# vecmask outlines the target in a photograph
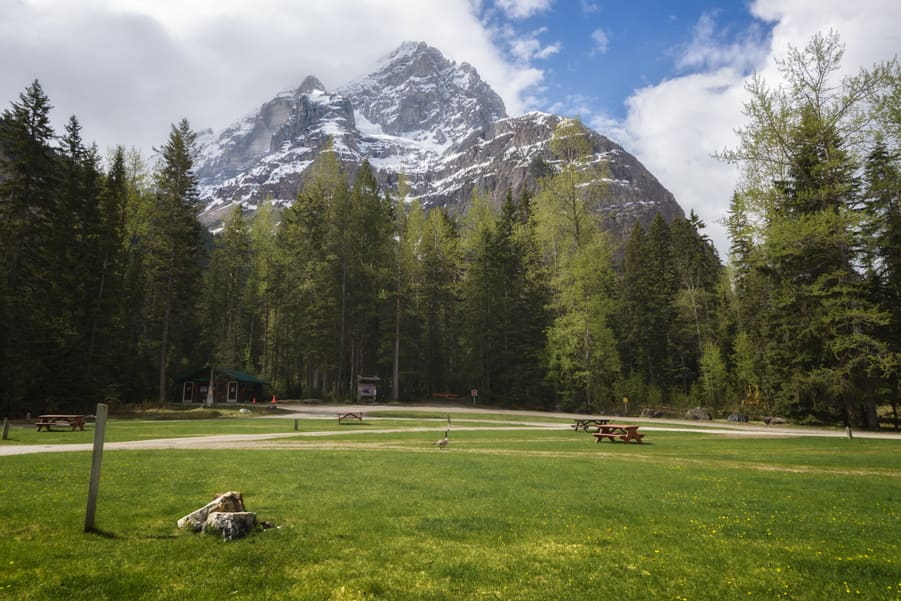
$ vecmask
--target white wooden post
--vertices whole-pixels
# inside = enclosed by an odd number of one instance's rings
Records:
[[[84,530],[87,533],[95,530],[94,523],[97,496],[99,487],[100,473],[108,408],[107,404],[98,404],[96,412],[96,422],[91,470],[86,514]]]

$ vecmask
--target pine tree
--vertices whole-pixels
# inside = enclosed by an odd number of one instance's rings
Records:
[[[50,102],[38,81],[34,81],[0,117],[0,255],[0,358],[0,393],[7,411],[35,410],[34,399],[54,400],[45,395],[44,386],[49,373],[46,360],[48,352],[55,348],[55,324],[52,292],[55,270],[51,239],[58,208],[57,157],[53,149],[54,133],[50,125]]]
[[[863,233],[867,242],[865,262],[870,280],[871,298],[889,317],[889,321],[880,331],[881,336],[895,352],[901,351],[901,161],[898,154],[890,152],[883,139],[878,138],[866,161],[864,177],[864,199],[862,211]],[[884,378],[876,394],[890,401],[894,409],[896,429],[899,423],[898,406],[901,401],[901,387],[898,376],[901,366],[888,363],[884,366]]]
[[[499,267],[494,245],[498,227],[497,216],[490,206],[486,196],[474,193],[462,223],[460,245],[463,275],[460,283],[462,335],[464,341],[462,350],[465,355],[466,371],[469,375],[471,386],[480,389],[480,399],[486,402],[493,402],[493,393],[494,358],[498,355],[499,340],[504,325],[498,321],[502,318],[502,291],[503,282],[499,280]]]
[[[356,175],[349,196],[349,208],[345,222],[335,224],[350,236],[346,255],[347,337],[347,397],[356,395],[357,376],[376,374],[381,366],[389,363],[381,351],[382,332],[387,328],[382,322],[390,322],[390,288],[394,218],[390,204],[381,191],[368,162],[364,161]],[[387,371],[381,374],[387,377]]]
[[[59,164],[58,205],[51,223],[51,239],[49,246],[57,264],[58,273],[52,282],[57,313],[56,324],[55,348],[47,353],[54,376],[47,382],[56,389],[49,393],[55,397],[65,399],[70,406],[82,399],[96,397],[97,373],[91,334],[100,317],[96,312],[96,298],[102,275],[100,260],[102,176],[96,149],[86,147],[82,139],[80,122],[73,116],[67,122],[58,153],[60,159]]]
[[[277,216],[271,201],[267,200],[259,205],[250,222],[249,233],[251,256],[245,295],[246,299],[246,307],[249,314],[249,330],[247,334],[245,363],[256,372],[265,374],[267,378],[271,378],[273,360],[270,340],[274,339],[278,313],[282,305],[281,283],[278,277],[277,228]]]
[[[715,301],[721,274],[721,265],[715,249],[709,239],[701,233],[705,225],[692,210],[688,219],[677,218],[670,225],[675,294],[670,335],[674,351],[673,363],[680,367],[682,392],[688,393],[700,374],[701,361],[707,344],[718,344],[717,320],[715,313]]]
[[[239,205],[231,213],[222,232],[215,240],[206,275],[204,313],[208,329],[207,336],[211,346],[213,364],[234,368],[249,368],[245,361],[249,326],[249,311],[246,294],[250,273],[251,245],[246,221],[242,210]]]
[[[395,304],[392,373],[392,389],[396,384],[398,398],[428,395],[428,380],[426,376],[426,305],[421,252],[427,218],[421,203],[416,199],[411,199],[405,207],[397,206],[397,264],[396,275],[397,298]],[[398,185],[398,204],[406,202],[407,194],[405,185]]]
[[[341,370],[344,343],[342,325],[346,323],[346,304],[342,312],[342,279],[346,287],[346,275],[343,270],[347,241],[338,231],[336,225],[345,214],[348,193],[347,180],[334,151],[329,148],[320,154],[306,175],[304,185],[295,202],[284,213],[278,236],[279,257],[277,279],[283,281],[273,293],[287,299],[280,308],[273,338],[273,359],[271,375],[274,387],[284,392],[303,390],[305,394],[334,397],[340,394],[346,383]]]
[[[758,77],[751,80],[746,112],[751,122],[739,131],[740,146],[723,157],[743,165],[742,218],[733,210],[742,253],[740,292],[751,300],[743,302],[742,318],[753,344],[761,348],[764,391],[780,410],[796,415],[875,424],[875,413],[868,388],[871,377],[883,375],[895,357],[878,334],[887,317],[870,302],[858,266],[863,258],[858,202],[860,149],[865,146],[871,99],[885,87],[892,64],[879,65],[835,86],[832,82],[844,52],[836,34],[816,35],[803,50],[792,49],[780,66],[787,84],[773,91]]]
[[[197,219],[198,201],[197,180],[193,170],[196,134],[192,131],[187,119],[172,126],[167,142],[160,151],[161,161],[154,178],[154,203],[148,226],[145,263],[149,318],[157,329],[154,336],[159,354],[159,401],[166,401],[171,375],[170,368],[181,365],[183,369],[200,359],[192,353],[197,337],[197,288],[200,284],[203,250],[200,224]]]
[[[94,289],[87,300],[91,316],[89,338],[87,346],[98,382],[100,398],[106,401],[122,401],[124,384],[123,357],[128,356],[126,321],[122,316],[138,308],[130,305],[125,292],[126,246],[125,242],[126,210],[128,195],[127,169],[124,148],[120,146],[114,149],[100,195],[98,224]]]
[[[447,213],[439,209],[433,209],[427,215],[419,241],[419,255],[418,276],[421,305],[418,312],[424,322],[421,347],[424,353],[422,368],[428,394],[460,390],[466,386],[466,381],[461,381],[458,369],[457,345],[458,329],[457,301],[460,276],[459,238],[455,223]]]

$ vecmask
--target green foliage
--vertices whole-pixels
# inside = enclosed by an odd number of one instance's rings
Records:
[[[517,204],[509,190],[500,213],[491,209],[486,198],[476,195],[464,219],[461,243],[463,274],[461,285],[461,300],[463,315],[463,346],[470,373],[477,375],[469,386],[479,389],[479,401],[498,404],[532,405],[543,401],[543,386],[545,329],[548,324],[546,309],[547,289],[542,282],[532,230],[525,214],[529,200],[525,195]]]
[[[604,404],[612,400],[612,385],[619,371],[619,358],[610,324],[613,313],[613,295],[612,248],[593,209],[598,205],[603,194],[604,168],[591,165],[594,158],[593,149],[585,129],[578,121],[564,120],[558,125],[550,146],[559,164],[558,172],[541,180],[532,215],[532,222],[543,258],[544,268],[550,276],[550,307],[552,321],[547,333],[547,371],[560,403],[569,407],[591,406],[595,403]]]
[[[745,108],[750,122],[739,131],[740,146],[723,157],[741,164],[744,176],[741,190],[733,199],[729,223],[735,254],[740,327],[747,333],[736,352],[745,386],[758,386],[777,410],[803,417],[863,423],[874,428],[878,423],[872,394],[875,386],[894,378],[899,358],[885,334],[892,317],[874,299],[861,267],[868,265],[873,274],[885,260],[876,258],[881,219],[875,215],[887,216],[883,183],[891,180],[891,162],[876,143],[876,153],[871,155],[868,197],[861,212],[863,150],[873,141],[873,101],[887,88],[898,68],[894,60],[834,84],[844,50],[836,34],[816,35],[803,50],[792,49],[780,66],[787,84],[772,90],[758,77],[749,84],[750,99]]]
[[[147,340],[150,347],[159,353],[159,373],[158,394],[160,402],[166,400],[172,388],[172,368],[188,369],[202,357],[195,343],[198,335],[198,295],[195,288],[202,283],[202,263],[204,252],[202,244],[202,230],[197,218],[199,200],[196,177],[193,171],[196,135],[191,129],[187,120],[183,119],[176,125],[171,126],[169,138],[161,150],[161,160],[153,179],[153,189],[146,240],[144,245],[143,270],[146,288],[145,295],[145,323],[151,328]]]
[[[205,295],[204,312],[208,329],[206,334],[212,345],[212,364],[232,366],[245,369],[253,367],[246,361],[245,349],[250,340],[251,314],[250,279],[252,246],[247,224],[240,206],[233,210],[225,225],[223,232],[216,239],[205,278],[204,291]]]

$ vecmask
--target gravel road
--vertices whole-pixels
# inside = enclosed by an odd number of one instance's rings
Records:
[[[335,420],[337,413],[353,412],[426,411],[447,411],[455,414],[466,413],[468,418],[455,418],[451,426],[454,431],[477,430],[481,431],[496,430],[558,429],[566,426],[557,422],[547,422],[548,418],[570,419],[590,416],[565,413],[555,413],[441,406],[352,405],[304,406],[283,405],[278,413],[271,416],[283,419],[312,419]],[[338,438],[351,434],[411,432],[443,432],[449,426],[439,417],[434,427],[429,427],[328,431],[309,431],[261,434],[233,434],[118,442],[109,442],[104,445],[104,451],[126,450],[255,448],[262,441],[290,438],[331,437]],[[816,428],[769,427],[757,424],[742,424],[637,418],[629,417],[628,421],[640,424],[643,431],[699,432],[714,435],[764,437],[821,437],[844,438],[848,435],[843,430]],[[0,442],[0,456],[43,453],[92,451],[92,443],[19,445]],[[885,431],[876,432],[854,431],[854,438],[875,438],[901,441],[901,433]],[[496,425],[485,425],[485,420],[479,420],[479,414],[506,415],[510,418],[503,420],[491,419]],[[393,418],[365,417],[367,422],[374,423],[381,419],[398,419]]]

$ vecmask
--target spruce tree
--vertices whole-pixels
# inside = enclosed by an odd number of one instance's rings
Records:
[[[153,340],[158,352],[158,397],[161,402],[168,398],[173,368],[189,368],[202,359],[193,352],[198,338],[197,287],[202,283],[201,274],[204,251],[202,243],[202,230],[197,218],[199,199],[194,164],[196,134],[191,129],[187,120],[183,119],[176,125],[172,125],[167,143],[160,150],[160,162],[154,177],[153,205],[147,232],[147,252],[145,259],[149,320],[154,326]]]
[[[744,330],[761,353],[761,391],[775,409],[801,417],[876,425],[876,418],[870,389],[872,378],[884,377],[898,361],[879,334],[888,318],[870,300],[860,268],[864,256],[859,204],[861,149],[866,147],[872,101],[884,90],[895,63],[878,65],[836,85],[834,81],[844,50],[836,34],[816,35],[804,49],[791,49],[779,66],[787,84],[774,90],[757,76],[749,84],[750,99],[745,108],[750,123],[738,131],[740,146],[722,156],[743,166],[741,198],[743,216],[733,210],[734,226],[742,252],[739,293],[751,299],[742,301]]]
[[[50,125],[51,103],[36,79],[0,117],[0,257],[0,364],[0,394],[8,413],[38,410],[37,400],[55,403],[46,394],[47,379],[51,374],[47,360],[48,353],[54,353],[57,330],[53,302],[54,281],[56,269],[52,236],[58,209],[58,158],[53,147],[54,133]]]
[[[212,360],[214,364],[230,368],[251,368],[246,361],[249,330],[249,311],[246,294],[250,272],[251,244],[243,211],[239,205],[231,213],[222,232],[214,241],[204,287],[205,300],[203,312],[207,326],[206,336],[212,349]]]

